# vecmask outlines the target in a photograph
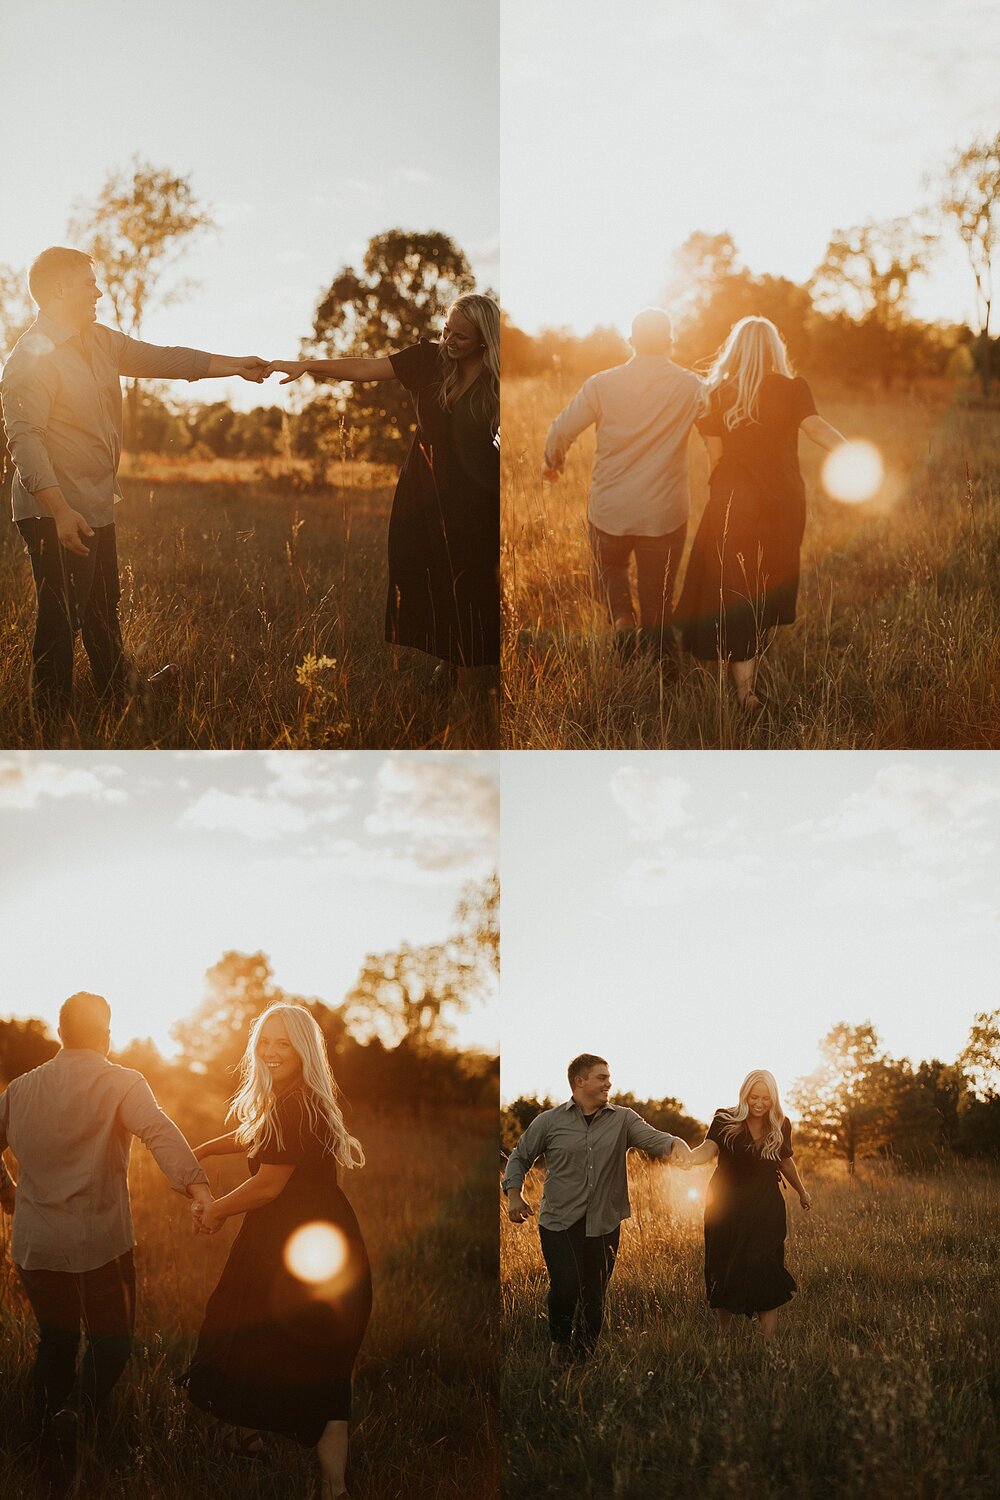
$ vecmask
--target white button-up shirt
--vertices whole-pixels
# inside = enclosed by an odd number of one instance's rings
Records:
[[[146,1080],[136,1071],[115,1065],[95,1049],[64,1048],[52,1060],[13,1080],[0,1098],[0,1152],[9,1145],[18,1159],[19,1169],[11,1246],[13,1260],[20,1268],[81,1273],[108,1263],[135,1246],[127,1179],[132,1136],[141,1138],[174,1188],[183,1193],[189,1185],[208,1181],[181,1131],[159,1108]]]
[[[627,364],[598,373],[587,380],[573,400],[553,422],[546,441],[545,468],[560,470],[571,444],[589,426],[596,423],[596,447],[588,510],[590,522],[600,530],[613,535],[663,536],[686,524],[690,509],[687,448],[690,431],[701,409],[703,384],[697,375],[675,364],[667,355],[635,355]]]

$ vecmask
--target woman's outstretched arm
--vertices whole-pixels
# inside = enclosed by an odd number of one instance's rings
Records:
[[[243,1149],[236,1141],[236,1130],[206,1142],[193,1149],[195,1158],[200,1161],[207,1157],[237,1153]]]
[[[692,1167],[708,1163],[715,1159],[718,1154],[718,1147],[715,1141],[707,1139],[697,1147],[690,1150],[687,1156],[674,1159],[674,1164],[686,1170]]]
[[[281,372],[286,376],[279,384],[287,384],[306,374],[346,381],[377,382],[397,378],[389,357],[358,357],[327,360],[271,361],[267,373]]]
[[[235,1189],[206,1207],[198,1216],[201,1228],[208,1233],[215,1233],[228,1217],[246,1213],[262,1207],[273,1201],[285,1188],[295,1169],[293,1165],[263,1164],[254,1176],[248,1178]]]
[[[817,414],[811,414],[803,419],[800,425],[800,429],[806,437],[827,451],[831,451],[845,442],[845,438],[840,432],[824,419]]]
[[[780,1173],[798,1194],[802,1207],[807,1210],[811,1208],[811,1198],[801,1180],[794,1160],[790,1157],[779,1160],[778,1164]]]

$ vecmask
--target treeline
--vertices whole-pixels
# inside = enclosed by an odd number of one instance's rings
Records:
[[[208,1094],[215,1102],[234,1091],[237,1067],[254,1019],[272,1003],[304,1004],[320,1026],[338,1085],[349,1101],[415,1112],[426,1106],[495,1108],[498,1096],[498,1058],[454,1045],[455,1018],[483,998],[497,981],[499,889],[495,877],[467,892],[457,910],[455,930],[441,943],[422,946],[407,945],[365,958],[355,985],[339,1005],[293,994],[276,984],[267,954],[229,951],[207,972],[204,998],[191,1014],[171,1028],[179,1054],[166,1061],[151,1040],[137,1040],[111,1055],[113,1061],[142,1071],[161,1100],[185,1106]],[[0,1086],[52,1057],[60,1045],[44,1023],[36,1018],[0,1019]]]
[[[675,354],[679,362],[697,369],[710,360],[735,322],[747,315],[763,315],[775,323],[787,341],[794,365],[810,374],[834,376],[857,385],[876,381],[886,388],[900,380],[977,375],[984,395],[1000,370],[1000,340],[990,337],[993,263],[1000,238],[1000,132],[973,140],[928,175],[931,198],[906,216],[860,224],[833,233],[821,263],[804,284],[771,275],[753,275],[742,262],[731,234],[693,233],[665,267],[664,304],[674,316],[677,335]],[[581,339],[563,330],[547,330],[533,338],[507,321],[501,350],[505,375],[541,374],[556,368],[578,379],[629,357],[627,346],[616,331],[600,327]],[[949,237],[966,253],[973,313],[972,326],[922,323],[911,316],[913,282],[930,268],[942,238]]]
[[[861,1159],[880,1159],[905,1169],[930,1167],[957,1156],[995,1158],[1000,1155],[1000,1010],[975,1016],[966,1047],[953,1063],[932,1059],[914,1066],[908,1059],[893,1059],[884,1049],[871,1023],[834,1025],[820,1044],[821,1063],[815,1071],[791,1085],[786,1102],[800,1115],[794,1138],[801,1144],[845,1163],[850,1174]],[[676,1097],[641,1101],[628,1094],[616,1094],[611,1102],[634,1108],[653,1125],[694,1144],[703,1140],[707,1126],[688,1115]],[[508,1154],[532,1119],[555,1101],[522,1096],[501,1111],[501,1147]],[[726,1108],[737,1100],[719,1098],[718,1107]]]

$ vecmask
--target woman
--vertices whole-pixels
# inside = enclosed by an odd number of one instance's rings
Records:
[[[740,705],[751,711],[762,706],[754,690],[760,654],[775,626],[795,621],[800,549],[805,524],[805,493],[797,456],[798,431],[828,451],[845,441],[841,434],[817,414],[807,381],[793,377],[785,346],[775,326],[764,317],[746,317],[736,324],[715,359],[706,380],[707,411],[697,424],[706,442],[711,470],[709,500],[695,537],[677,613],[685,647],[703,661],[727,661]]]
[[[272,363],[270,369],[285,372],[284,385],[304,374],[359,381],[399,380],[414,400],[417,429],[396,486],[388,532],[389,579],[385,637],[391,644],[416,647],[443,660],[437,677],[467,693],[483,675],[479,669],[496,666],[500,658],[499,563],[499,308],[492,299],[474,294],[460,296],[450,307],[439,344],[425,340],[385,358],[354,358]]]
[[[797,1192],[803,1209],[811,1209],[811,1201],[792,1159],[791,1126],[783,1113],[774,1076],[766,1070],[754,1070],[744,1079],[736,1106],[716,1112],[705,1141],[677,1163],[684,1169],[717,1159],[718,1165],[709,1183],[705,1211],[705,1278],[709,1304],[715,1311],[720,1336],[728,1331],[733,1314],[756,1315],[762,1337],[769,1343],[776,1335],[779,1307],[789,1301],[797,1286],[784,1265],[786,1222],[780,1179],[784,1178]]]
[[[281,1433],[317,1449],[322,1478],[321,1500],[345,1496],[351,1373],[371,1311],[371,1282],[367,1255],[355,1215],[337,1183],[338,1165],[347,1171],[365,1164],[361,1145],[346,1130],[320,1029],[307,1010],[297,1005],[275,1004],[255,1020],[240,1068],[241,1084],[228,1115],[239,1122],[235,1131],[199,1146],[197,1158],[248,1150],[249,1179],[200,1212],[201,1228],[214,1234],[231,1215],[245,1215],[219,1282],[210,1299],[187,1381],[191,1402],[242,1430],[230,1446],[249,1455],[263,1451],[262,1429]],[[322,1288],[306,1285],[285,1266],[285,1249],[295,1230],[318,1220],[339,1230],[342,1259]]]

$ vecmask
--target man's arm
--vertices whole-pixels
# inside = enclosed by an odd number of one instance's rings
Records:
[[[176,1190],[199,1201],[212,1202],[207,1177],[182,1133],[158,1106],[147,1081],[140,1078],[125,1095],[118,1108],[118,1118],[127,1129],[148,1147],[161,1170]]]
[[[649,1155],[662,1158],[669,1157],[676,1146],[680,1146],[679,1157],[684,1155],[688,1149],[685,1142],[679,1137],[653,1127],[634,1111],[629,1109],[626,1134],[628,1146],[643,1150]]]
[[[547,436],[543,461],[543,467],[547,477],[556,478],[561,474],[567,454],[572,444],[588,426],[592,425],[598,418],[599,410],[595,385],[592,379],[585,382],[578,394],[553,422]]]
[[[206,378],[237,376],[259,384],[269,372],[269,362],[258,356],[225,356],[182,346],[159,346],[143,342],[112,330],[119,373],[126,378],[184,379],[190,381]]]
[[[62,492],[48,453],[46,435],[51,412],[52,394],[46,379],[46,367],[39,358],[12,358],[4,372],[0,395],[8,445],[21,484],[54,519],[60,543],[69,551],[85,557],[89,554],[85,539],[93,535],[93,531],[83,517],[69,505]]]
[[[530,1123],[509,1156],[502,1184],[507,1200],[508,1215],[512,1222],[520,1223],[533,1214],[533,1210],[523,1197],[521,1191],[524,1181],[535,1160],[544,1153],[547,1134],[546,1111]]]
[[[13,1213],[15,1205],[15,1184],[3,1161],[3,1152],[7,1149],[8,1099],[6,1089],[0,1096],[0,1207],[9,1214]]]

